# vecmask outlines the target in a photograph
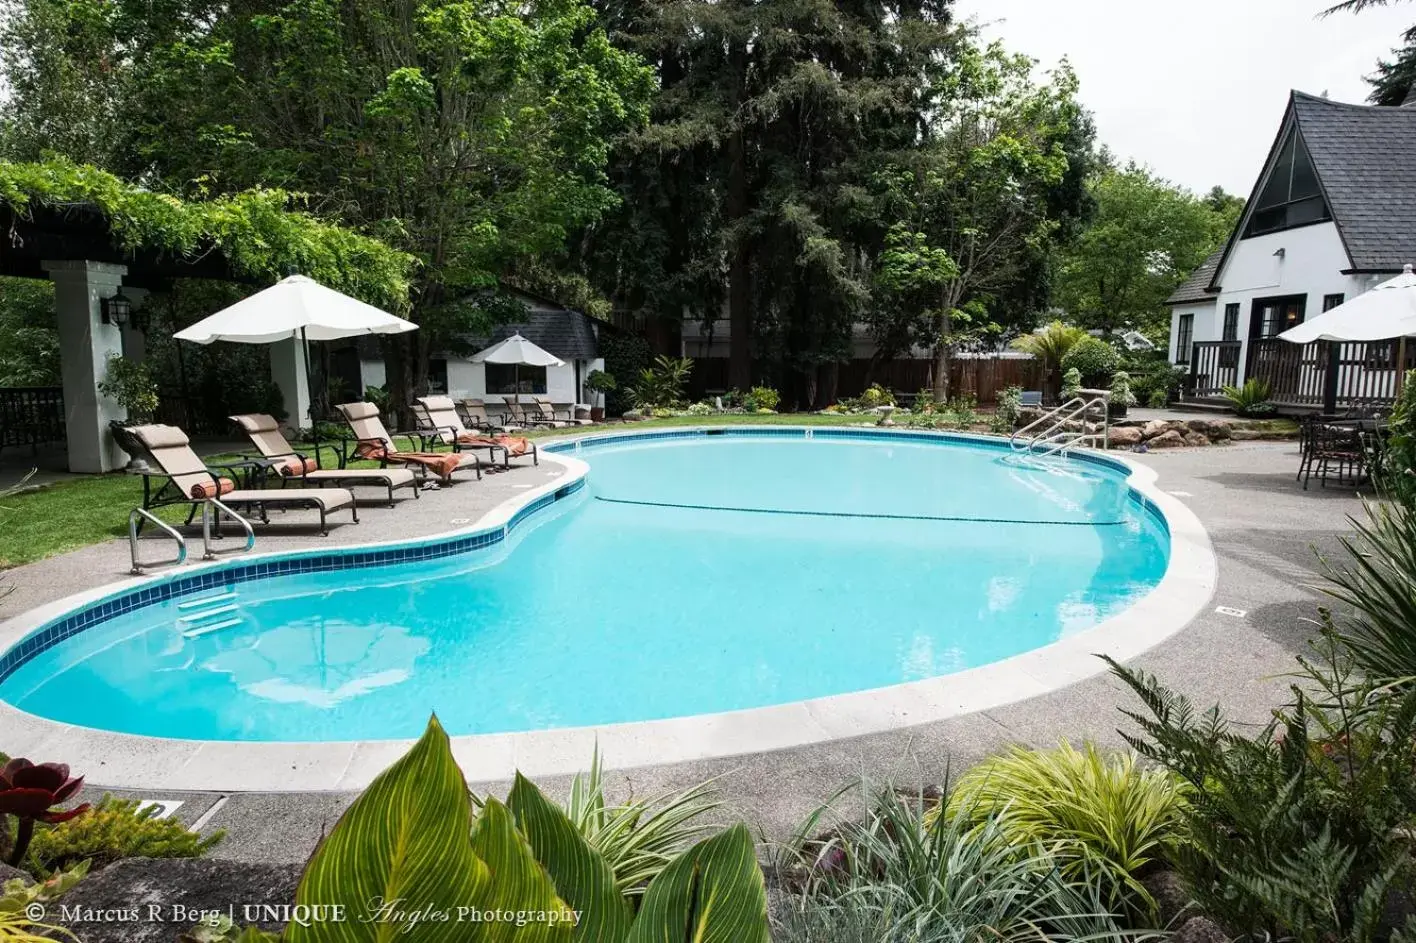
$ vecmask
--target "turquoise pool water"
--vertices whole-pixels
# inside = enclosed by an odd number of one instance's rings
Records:
[[[592,466],[587,487],[530,518],[496,547],[434,561],[262,578],[151,605],[95,625],[37,654],[0,684],[0,697],[25,711],[60,721],[137,734],[213,740],[300,741],[414,737],[434,709],[452,734],[514,731],[656,719],[776,704],[918,680],[987,664],[1085,630],[1130,605],[1159,581],[1167,565],[1168,539],[1161,524],[1131,496],[1120,469],[1076,460],[1045,470],[1016,466],[1001,449],[960,442],[835,439],[716,436],[596,445],[580,455]],[[229,627],[191,638],[184,636],[205,597]]]

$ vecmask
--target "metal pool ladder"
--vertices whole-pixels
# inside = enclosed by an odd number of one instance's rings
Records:
[[[1085,389],[1073,397],[1012,434],[1010,444],[1015,453],[1024,453],[1031,458],[1042,458],[1065,453],[1072,448],[1100,442],[1104,450],[1109,440],[1109,391]],[[1098,409],[1101,415],[1101,433],[1087,432],[1086,427],[1092,412]],[[1079,421],[1082,429],[1067,431],[1066,424]]]
[[[248,552],[254,547],[255,541],[254,531],[249,521],[216,498],[208,498],[202,506],[203,560],[213,560],[223,554]],[[213,534],[213,523],[219,528],[220,518],[223,513],[241,526],[247,538],[244,546],[218,550],[212,547]]]
[[[144,569],[166,566],[178,566],[185,562],[187,551],[185,539],[177,530],[148,511],[142,508],[134,507],[130,513],[128,530],[129,536],[131,563],[131,574],[140,575]],[[177,543],[178,549],[176,558],[145,563],[140,562],[138,554],[138,529],[140,520],[144,520],[155,525]]]

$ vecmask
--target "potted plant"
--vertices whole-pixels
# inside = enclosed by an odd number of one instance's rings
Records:
[[[149,466],[144,457],[146,450],[138,439],[128,431],[128,427],[145,424],[151,420],[159,404],[158,388],[145,362],[134,361],[113,353],[108,359],[104,379],[97,384],[98,392],[113,399],[128,412],[127,420],[111,420],[109,426],[116,442],[130,456],[129,469],[142,470]]]
[[[591,412],[591,420],[597,422],[602,421],[605,415],[604,402],[604,394],[617,388],[617,382],[614,376],[601,370],[593,370],[586,376],[585,386],[595,394],[595,401],[592,405]]]
[[[1132,391],[1128,373],[1119,370],[1113,377],[1110,388],[1111,394],[1108,405],[1108,414],[1111,419],[1124,418],[1127,414],[1129,407],[1137,404],[1137,399]]]

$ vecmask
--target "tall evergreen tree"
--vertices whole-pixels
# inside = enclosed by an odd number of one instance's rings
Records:
[[[1377,65],[1377,71],[1365,80],[1373,87],[1368,99],[1373,105],[1400,106],[1416,86],[1416,25],[1403,34],[1403,46],[1392,51],[1393,58],[1380,60]]]

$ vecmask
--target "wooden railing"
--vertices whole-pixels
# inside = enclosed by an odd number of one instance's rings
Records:
[[[26,445],[36,448],[40,444],[65,441],[65,416],[62,388],[55,387],[0,388],[0,447]]]
[[[1250,340],[1245,376],[1266,380],[1270,385],[1272,402],[1280,406],[1315,409],[1330,413],[1361,406],[1393,402],[1399,388],[1401,374],[1411,368],[1416,354],[1416,344],[1407,342],[1405,364],[1397,364],[1398,342],[1394,340],[1365,343],[1320,341],[1300,346],[1274,337]]]
[[[1186,396],[1211,397],[1220,396],[1224,387],[1238,385],[1241,341],[1217,341],[1195,342],[1192,346],[1189,377],[1185,385]]]

